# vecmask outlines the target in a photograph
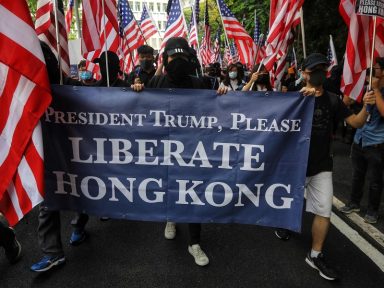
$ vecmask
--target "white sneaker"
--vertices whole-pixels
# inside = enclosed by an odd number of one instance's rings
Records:
[[[188,246],[188,250],[190,254],[194,257],[195,261],[196,264],[200,266],[204,266],[208,264],[209,263],[209,259],[205,253],[201,248],[199,244],[195,244],[191,246]]]
[[[164,235],[166,239],[171,240],[175,238],[176,236],[176,223],[172,222],[167,222],[166,225],[164,232]]]

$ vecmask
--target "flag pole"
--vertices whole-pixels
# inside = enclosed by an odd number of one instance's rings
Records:
[[[195,0],[195,4],[192,6],[193,12],[192,10],[193,19],[196,31],[197,45],[197,54],[201,70],[202,76],[204,75],[204,69],[203,71],[202,61],[200,53],[200,49],[198,35],[198,28],[196,19],[196,15],[195,11],[196,7],[196,0]]]
[[[376,36],[376,32],[377,16],[374,16],[374,26],[373,33],[372,48],[371,52],[370,67],[370,73],[369,82],[368,91],[370,91],[372,87],[372,77],[373,61],[375,48]]]
[[[303,54],[304,58],[308,57],[306,55],[306,47],[305,34],[304,19],[303,14],[303,10],[304,9],[300,8],[300,14],[301,26],[300,24],[301,28],[302,39],[303,49]]]
[[[108,48],[107,42],[106,31],[106,27],[105,16],[106,18],[105,11],[105,5],[104,0],[102,0],[102,4],[103,22],[104,30],[103,32],[105,44],[105,54],[106,64],[107,82],[107,87],[110,87],[109,71],[108,58],[107,51],[108,53],[107,46]]]
[[[62,71],[61,56],[60,37],[58,23],[58,18],[57,11],[58,5],[57,0],[54,0],[53,3],[55,22],[56,41],[57,51],[57,55],[59,67],[60,79],[60,85],[63,85],[63,78]]]
[[[82,34],[81,30],[79,14],[79,5],[78,0],[74,0],[75,8],[76,18],[76,22],[78,38],[80,39],[82,38]]]

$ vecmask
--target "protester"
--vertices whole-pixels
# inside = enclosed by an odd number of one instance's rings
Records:
[[[92,86],[96,81],[93,77],[93,75],[91,71],[86,70],[86,60],[81,60],[78,65],[79,80],[80,80],[83,86]]]
[[[13,264],[17,262],[21,257],[21,251],[22,249],[20,243],[17,241],[15,233],[13,229],[8,226],[5,222],[5,220],[2,214],[0,212],[0,247],[2,247],[5,249],[5,253],[6,257],[11,264]]]
[[[239,69],[238,65],[234,64],[230,64],[227,69],[228,73],[223,81],[220,85],[220,88],[225,87],[230,91],[241,91],[245,83],[243,80],[243,74],[242,76],[240,71],[239,73]]]
[[[333,191],[332,176],[332,159],[331,154],[332,128],[335,118],[340,117],[344,118],[347,123],[354,127],[363,127],[368,116],[366,109],[368,104],[375,104],[375,96],[374,92],[368,92],[363,96],[364,108],[356,115],[351,112],[337,95],[324,90],[323,85],[326,78],[326,69],[328,65],[327,59],[324,55],[317,53],[313,53],[304,60],[302,66],[302,76],[305,81],[306,85],[301,91],[304,95],[315,95],[315,101],[307,171],[307,177],[305,182],[306,196],[306,211],[314,214],[312,226],[312,247],[305,260],[308,265],[319,271],[320,276],[328,280],[334,280],[338,278],[337,273],[328,265],[322,252],[324,243],[329,229],[332,206]],[[279,231],[275,231],[276,235],[280,238]]]
[[[163,61],[166,75],[154,76],[147,86],[149,88],[175,88],[198,89],[205,89],[207,88],[201,80],[193,75],[195,66],[190,62],[191,52],[187,41],[183,38],[179,37],[175,37],[168,40],[165,46],[163,56]],[[188,251],[194,258],[196,265],[203,266],[209,264],[209,259],[200,246],[201,223],[188,223],[189,233],[189,242]],[[176,235],[176,224],[172,222],[167,222],[164,233],[165,239],[174,239]],[[134,91],[141,91],[143,88],[143,84],[135,84],[131,86]]]
[[[364,189],[364,182],[366,175],[368,181],[369,189],[368,208],[363,220],[367,222],[373,224],[377,223],[379,214],[378,214],[383,186],[383,177],[382,173],[384,166],[384,102],[383,98],[384,92],[384,58],[377,58],[374,67],[372,81],[372,88],[376,97],[376,105],[370,108],[370,120],[361,128],[357,129],[351,151],[351,155],[353,171],[352,180],[352,188],[349,203],[339,210],[346,214],[360,211],[360,204]]]
[[[109,76],[109,87],[127,87],[128,85],[127,83],[119,78],[122,73],[120,70],[120,62],[119,58],[115,52],[111,51],[107,51],[107,53],[105,51],[101,53],[100,57],[93,60],[93,62],[99,64],[100,68],[101,80],[97,81],[93,86],[107,87],[108,85],[107,79]],[[106,63],[106,57],[108,60],[108,66]],[[107,54],[107,58],[106,55]]]
[[[154,64],[154,50],[151,46],[145,45],[141,45],[137,50],[140,65],[133,70],[128,76],[127,82],[128,86],[130,86],[135,83],[139,83],[138,81],[146,86],[151,79],[154,75],[156,71]]]
[[[250,91],[248,90],[255,91],[273,91],[272,86],[270,82],[269,74],[264,65],[261,64],[259,64],[254,66],[252,70],[252,74],[251,78],[247,84],[242,88],[242,91]],[[261,65],[260,70],[259,69],[259,65]]]

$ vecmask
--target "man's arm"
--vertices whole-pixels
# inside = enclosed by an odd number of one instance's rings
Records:
[[[363,107],[358,114],[353,114],[345,119],[346,122],[351,126],[355,128],[361,128],[365,124],[369,114],[367,111],[367,105],[375,105],[376,101],[376,96],[374,91],[368,91],[370,92],[366,92],[363,98],[364,103]]]

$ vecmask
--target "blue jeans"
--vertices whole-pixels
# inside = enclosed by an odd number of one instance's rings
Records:
[[[384,166],[383,161],[383,145],[374,145],[366,147],[362,147],[358,144],[354,143],[352,144],[351,155],[353,168],[352,185],[352,192],[350,202],[359,205],[362,197],[365,179],[367,177],[369,192],[368,211],[377,212],[379,208],[383,184],[383,170]]]

